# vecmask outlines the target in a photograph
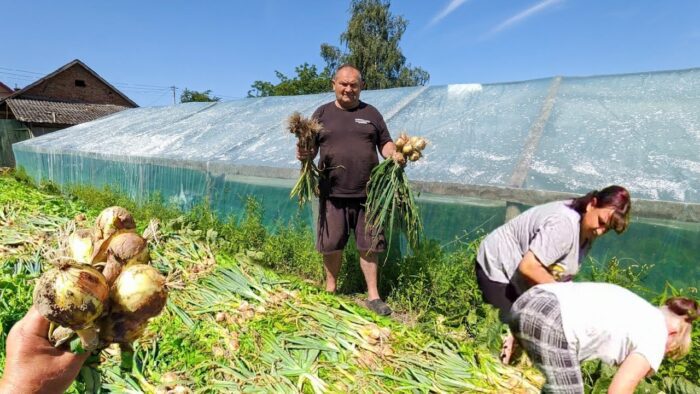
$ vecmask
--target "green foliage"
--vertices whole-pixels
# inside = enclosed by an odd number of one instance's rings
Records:
[[[32,298],[33,280],[37,275],[14,274],[9,266],[3,265],[0,268],[0,373],[4,368],[4,358],[7,335],[14,324],[21,319],[32,304]]]
[[[143,202],[138,203],[126,196],[116,188],[107,185],[101,188],[84,185],[72,185],[65,188],[65,192],[69,198],[82,202],[85,206],[90,216],[96,217],[103,209],[112,206],[121,206],[128,210],[132,215],[137,223],[139,230],[147,226],[150,219],[157,218],[162,222],[168,222],[182,215],[181,211],[173,205],[166,204],[160,193],[155,193],[149,196]]]
[[[588,271],[582,273],[577,279],[577,281],[605,282],[625,287],[643,296],[648,296],[652,294],[651,290],[644,286],[643,282],[650,272],[654,265],[641,264],[632,264],[624,265],[617,257],[612,257],[603,265],[591,258]]]
[[[362,72],[367,89],[383,89],[397,87],[425,85],[429,79],[429,73],[418,67],[411,68],[398,45],[408,25],[407,20],[400,16],[395,16],[390,13],[390,1],[376,0],[353,0],[350,7],[351,16],[346,31],[341,34],[340,41],[349,51],[342,55],[340,50],[327,44],[323,44],[321,54],[327,64],[336,64],[349,63],[357,67]]]
[[[0,204],[11,204],[19,209],[73,217],[79,211],[93,216],[106,206],[121,205],[132,211],[140,225],[153,217],[159,217],[164,223],[172,222],[211,242],[219,266],[234,267],[239,264],[231,256],[243,256],[238,260],[257,261],[279,272],[295,275],[317,283],[323,278],[321,256],[315,251],[311,229],[299,216],[288,222],[279,221],[269,233],[263,225],[263,210],[259,201],[250,196],[246,201],[245,213],[239,217],[232,216],[222,222],[205,201],[186,214],[164,204],[160,196],[154,196],[145,203],[137,204],[110,188],[71,187],[68,201],[54,194],[56,189],[46,188],[44,192],[26,187],[21,173],[13,178],[0,176]],[[460,238],[446,246],[433,241],[423,242],[410,253],[401,253],[397,245],[382,268],[380,289],[400,316],[407,316],[432,338],[448,339],[459,344],[460,354],[473,356],[474,349],[485,346],[495,353],[503,329],[494,310],[482,302],[474,274],[474,259],[480,240]],[[211,348],[222,336],[210,326],[191,328],[173,315],[170,307],[169,312],[158,318],[151,331],[159,333],[159,341],[145,341],[137,351],[138,369],[131,376],[144,376],[146,380],[158,380],[163,371],[188,371],[198,386],[206,385],[204,370],[212,365]],[[37,269],[4,259],[0,265],[0,349],[4,349],[6,336],[10,328],[25,312],[31,303],[31,279],[37,276]],[[676,289],[669,284],[662,294],[654,295],[640,283],[652,272],[652,266],[632,264],[613,258],[602,264],[594,262],[582,280],[603,281],[620,284],[658,303],[671,296],[688,295],[697,298],[697,288]],[[683,360],[663,363],[659,372],[641,385],[639,392],[693,392],[700,383],[700,325],[695,324],[693,336],[693,351]],[[254,323],[241,339],[241,354],[257,354],[262,343],[257,331],[284,334],[293,331],[293,319],[284,316],[271,315]],[[364,283],[358,264],[359,255],[352,242],[345,251],[341,282],[345,292],[364,291]],[[616,369],[594,362],[583,365],[586,392],[603,392]],[[116,391],[144,387],[144,382],[126,379],[110,366],[105,366],[104,374],[109,377],[109,389]],[[326,303],[337,298],[317,292],[314,301]],[[403,333],[394,339],[400,343],[414,341],[415,337],[402,337]],[[263,279],[264,283],[280,283],[270,276]],[[80,391],[81,382],[72,389]],[[5,362],[0,354],[0,366]],[[201,319],[193,315],[195,322]],[[181,292],[185,296],[193,293]]]
[[[305,63],[295,68],[296,76],[291,78],[279,71],[274,71],[279,81],[276,85],[270,82],[258,80],[251,85],[252,89],[248,91],[248,97],[282,96],[311,94],[331,91],[331,71],[327,68],[318,73],[317,66]]]
[[[258,80],[253,83],[247,97],[255,97],[309,94],[330,91],[332,74],[338,66],[344,63],[354,64],[362,73],[367,89],[383,89],[397,87],[424,85],[428,82],[430,77],[428,72],[418,67],[410,67],[400,49],[399,44],[408,24],[407,20],[400,16],[393,16],[390,11],[390,2],[381,0],[353,0],[349,10],[351,15],[347,28],[340,36],[340,42],[347,50],[346,54],[335,46],[325,43],[321,45],[320,55],[326,63],[325,67],[319,72],[316,66],[305,63],[295,68],[296,76],[291,78],[278,71],[274,71],[279,82],[275,83]]]
[[[189,90],[186,87],[180,96],[180,103],[197,102],[217,102],[221,100],[221,98],[211,95],[212,90],[199,91]]]
[[[245,212],[240,220],[234,216],[229,217],[227,221],[217,230],[221,239],[221,250],[232,255],[241,251],[246,250],[260,251],[265,243],[268,236],[267,231],[263,223],[263,209],[260,201],[251,196],[247,196],[245,204]]]
[[[309,246],[314,244],[314,237],[305,222],[298,220],[293,220],[288,223],[278,222],[272,234],[270,234],[262,249],[264,253],[264,264],[278,272],[296,275],[320,283],[323,279],[323,268],[322,257],[315,249]]]

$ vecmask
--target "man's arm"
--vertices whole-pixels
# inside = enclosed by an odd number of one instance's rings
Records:
[[[528,251],[522,259],[518,266],[518,270],[529,283],[532,286],[539,284],[556,282],[554,278],[547,270],[544,266],[531,251]]]
[[[641,380],[650,372],[651,368],[650,364],[645,357],[638,353],[632,353],[626,357],[614,376],[608,391],[609,394],[613,394],[634,393],[635,389]]]

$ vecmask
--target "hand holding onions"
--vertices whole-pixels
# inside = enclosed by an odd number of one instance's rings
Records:
[[[148,265],[148,248],[146,240],[135,233],[135,224],[129,212],[119,207],[106,208],[98,217],[96,229],[78,230],[69,237],[69,249],[72,261],[61,261],[58,266],[44,273],[37,283],[34,293],[34,305],[40,314],[57,326],[49,335],[57,347],[72,337],[73,330],[79,336],[84,350],[90,351],[105,347],[113,342],[126,344],[138,338],[144,330],[148,320],[161,312],[167,300],[165,280],[156,269]]]
[[[294,186],[289,197],[297,196],[300,206],[309,201],[314,196],[319,196],[319,182],[320,172],[313,160],[313,154],[315,146],[316,137],[322,128],[321,124],[315,119],[311,118],[304,118],[299,112],[295,112],[288,118],[288,130],[297,137],[297,146],[299,159],[302,163],[299,179]]]
[[[418,242],[422,229],[422,224],[417,207],[414,200],[414,196],[403,168],[407,160],[415,162],[422,157],[422,151],[427,145],[427,140],[416,136],[410,137],[403,132],[395,142],[396,152],[373,169],[367,186],[366,219],[366,226],[370,229],[387,229],[390,238],[395,223],[404,230],[410,244],[414,245]]]

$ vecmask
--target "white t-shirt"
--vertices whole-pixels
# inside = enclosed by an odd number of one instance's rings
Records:
[[[568,342],[577,352],[580,360],[599,359],[608,364],[619,365],[632,353],[638,353],[646,358],[654,371],[658,370],[665,354],[665,349],[668,333],[664,316],[662,311],[634,293],[617,285],[602,283],[579,283],[570,282],[542,284],[535,286],[556,296],[560,304],[563,328]]]
[[[477,261],[491,281],[508,284],[511,280],[522,293],[528,288],[523,279],[517,274],[517,268],[526,252],[530,250],[558,281],[567,281],[578,273],[581,261],[588,250],[581,250],[579,245],[580,223],[580,215],[567,205],[572,202],[569,200],[552,202],[530,208],[490,233],[481,243],[477,256]]]

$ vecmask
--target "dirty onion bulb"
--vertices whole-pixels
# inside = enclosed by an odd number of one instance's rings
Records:
[[[154,267],[142,264],[134,264],[123,269],[111,288],[110,297],[112,301],[112,311],[121,313],[133,320],[145,320],[151,317],[158,315],[164,307],[167,300],[167,291],[165,285],[165,279]]]
[[[117,206],[113,206],[104,209],[98,216],[96,220],[96,228],[99,230],[101,239],[106,239],[118,230],[125,229],[135,229],[136,227],[133,217],[129,211],[122,207]]]
[[[98,253],[93,261],[105,262],[102,272],[110,286],[112,285],[124,267],[127,267],[133,264],[146,264],[149,260],[149,251],[147,241],[142,237],[134,232],[118,232],[114,234],[110,240],[105,253]]]
[[[37,282],[34,292],[34,305],[41,314],[50,321],[73,330],[79,335],[84,349],[89,351],[95,349],[98,344],[97,332],[92,323],[100,316],[105,308],[105,303],[109,296],[109,288],[103,275],[94,268],[84,265],[65,264],[44,273]]]

